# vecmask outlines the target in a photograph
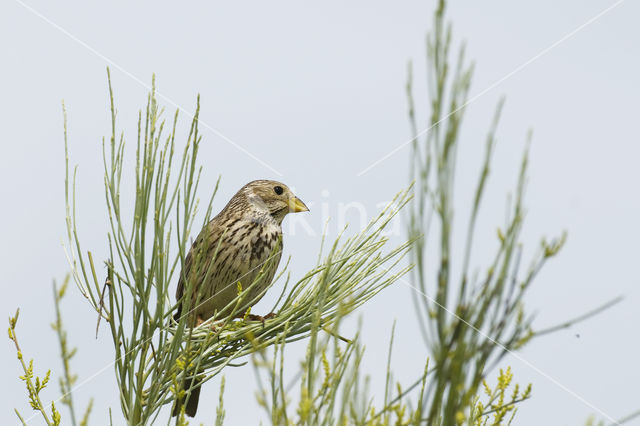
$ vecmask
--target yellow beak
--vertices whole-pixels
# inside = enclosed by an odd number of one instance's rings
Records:
[[[295,212],[293,213],[309,211],[307,207],[300,199],[296,197],[291,197],[288,202],[289,206],[290,212]]]

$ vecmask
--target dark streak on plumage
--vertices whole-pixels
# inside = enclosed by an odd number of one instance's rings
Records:
[[[241,281],[243,290],[254,284],[238,310],[241,314],[260,299],[273,278],[281,257],[282,245],[282,221],[291,208],[289,202],[295,197],[288,188],[280,182],[264,180],[250,182],[239,190],[220,213],[209,222],[199,234],[185,258],[179,279],[176,297],[180,303],[174,318],[178,322],[183,314],[187,316],[187,326],[193,327],[203,320],[210,318],[216,311],[220,315],[229,315],[230,303],[237,295],[237,283]],[[192,384],[193,388],[185,409],[186,413],[191,416],[195,415],[199,394],[199,386]],[[193,286],[190,303],[184,300],[187,281]],[[176,415],[184,401],[176,401],[173,414]],[[274,191],[275,185],[284,188],[281,194]],[[190,307],[190,312],[183,313],[183,303]]]

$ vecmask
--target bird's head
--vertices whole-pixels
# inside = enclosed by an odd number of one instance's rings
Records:
[[[252,208],[268,214],[280,223],[286,214],[300,212],[309,211],[306,205],[298,198],[293,193],[285,184],[276,181],[268,180],[257,180],[249,183],[243,187],[240,191]]]

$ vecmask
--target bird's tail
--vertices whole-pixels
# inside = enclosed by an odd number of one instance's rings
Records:
[[[179,322],[181,317],[182,305],[180,304],[176,312],[173,317],[176,322]]]
[[[191,389],[190,393],[186,402],[185,411],[186,415],[190,417],[194,417],[196,413],[198,405],[201,386],[200,385],[200,380],[195,377],[188,380],[185,386],[185,389]],[[177,398],[173,409],[172,416],[176,416],[181,412],[182,407],[185,403],[185,397]]]

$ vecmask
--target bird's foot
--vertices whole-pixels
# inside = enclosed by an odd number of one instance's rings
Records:
[[[250,321],[259,321],[264,323],[265,319],[263,316],[254,314],[248,314],[243,316],[244,319]]]
[[[264,316],[265,321],[267,319],[271,319],[277,317],[277,314],[273,312],[270,312],[270,313]]]
[[[277,316],[278,315],[272,312],[264,316],[252,314],[247,314],[249,315],[244,316],[245,319],[251,321],[260,321],[263,325],[264,327],[265,320],[270,319],[271,319]]]
[[[219,328],[219,324],[216,324],[216,322],[212,322],[210,326],[210,330],[215,333],[217,332]],[[201,317],[202,316],[197,316],[196,321],[196,327],[198,327],[202,325],[206,320]]]

